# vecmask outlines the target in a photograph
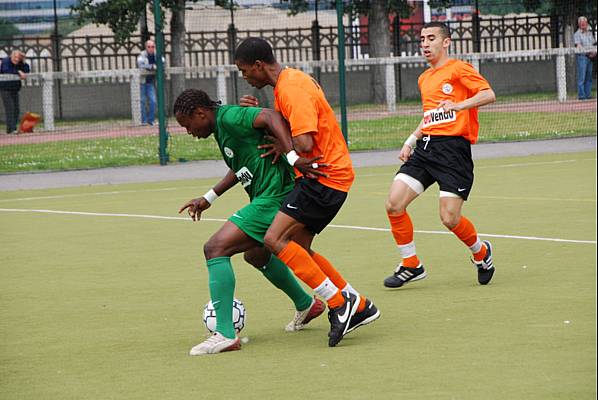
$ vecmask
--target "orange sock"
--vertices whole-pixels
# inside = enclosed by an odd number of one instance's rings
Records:
[[[481,241],[478,236],[475,228],[473,224],[466,218],[462,216],[458,224],[451,230],[463,243],[469,247],[472,252],[475,261],[481,261],[486,256],[487,250],[485,246]]]
[[[313,260],[317,263],[321,270],[326,275],[327,275],[337,288],[341,289],[347,287],[347,282],[328,260],[317,252],[313,252],[311,256]],[[358,307],[357,311],[360,312],[365,309],[366,303],[366,298],[360,295],[360,303]]]
[[[305,283],[319,294],[326,299],[330,308],[335,308],[340,306],[344,303],[344,299],[339,288],[327,277],[307,251],[295,242],[290,241],[284,249],[277,254],[277,257],[293,270],[294,274]]]
[[[409,268],[415,268],[420,265],[420,261],[417,256],[415,250],[415,245],[413,239],[413,226],[410,218],[406,211],[395,215],[387,214],[391,227],[391,231],[402,256],[402,266]]]

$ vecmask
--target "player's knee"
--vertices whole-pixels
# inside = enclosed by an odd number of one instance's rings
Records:
[[[389,200],[388,199],[385,203],[386,212],[389,214],[395,214],[393,215],[399,214],[405,211],[405,207],[401,204],[393,202]]]
[[[206,259],[207,260],[218,257],[223,256],[223,251],[222,247],[217,243],[219,242],[211,239],[205,243],[203,247],[204,255]]]
[[[269,262],[271,256],[269,252],[264,249],[260,249],[263,251],[246,251],[243,256],[245,261],[249,264],[256,268],[261,268]]]
[[[447,229],[452,230],[458,224],[460,217],[459,213],[455,213],[447,211],[443,211],[442,213],[441,211],[440,218],[442,223]]]
[[[284,247],[280,238],[276,235],[271,233],[272,232],[267,232],[264,238],[264,244],[266,248],[270,251],[275,254],[278,254]]]

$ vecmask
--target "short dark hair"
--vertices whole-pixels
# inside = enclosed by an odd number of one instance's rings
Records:
[[[174,114],[181,113],[185,115],[191,115],[196,108],[201,107],[211,109],[216,109],[220,104],[220,102],[212,100],[203,90],[193,89],[187,89],[178,96],[174,104],[173,111]]]
[[[268,42],[263,39],[254,37],[251,37],[244,40],[237,48],[234,56],[234,60],[244,64],[253,64],[258,60],[259,60],[267,64],[272,64],[276,62],[272,48]]]
[[[441,34],[444,38],[450,38],[451,36],[450,29],[447,24],[444,23],[439,21],[433,21],[427,23],[423,25],[422,29],[431,28],[440,28]]]

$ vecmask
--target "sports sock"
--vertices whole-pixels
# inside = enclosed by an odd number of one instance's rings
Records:
[[[301,286],[291,271],[280,259],[273,255],[272,255],[268,263],[259,269],[268,280],[276,287],[284,292],[294,303],[296,310],[301,311],[305,310],[311,305],[313,298]]]
[[[317,252],[313,252],[311,256],[312,258],[318,265],[325,275],[329,277],[332,282],[334,283],[337,288],[344,288],[350,286],[346,281],[341,275],[328,260]],[[360,303],[357,310],[359,312],[365,308],[366,298],[362,296],[360,298]],[[359,295],[357,291],[351,287],[354,294]]]
[[[217,257],[207,261],[208,272],[209,276],[209,286],[212,303],[216,312],[216,330],[224,336],[228,338],[235,338],[236,334],[232,319],[232,314],[235,285],[235,277],[229,257]]]
[[[399,214],[387,214],[391,227],[391,231],[401,254],[403,266],[409,268],[416,268],[421,264],[416,254],[416,248],[413,239],[413,225],[409,216],[406,211]]]
[[[325,298],[330,308],[335,308],[344,304],[344,299],[341,292],[327,276],[322,271],[316,262],[312,258],[307,251],[294,241],[290,241],[284,249],[277,255],[279,259],[292,269],[295,275],[315,291],[316,293]]]
[[[355,295],[360,297],[360,302],[358,307],[357,312],[360,312],[364,310],[366,306],[366,302],[367,298],[362,295],[357,291],[348,283],[346,285],[341,291],[347,293],[351,293]]]
[[[474,261],[479,261],[483,260],[486,255],[487,251],[486,247],[479,238],[477,234],[476,230],[473,224],[466,218],[462,216],[457,225],[451,230],[465,245],[469,247],[473,255]]]

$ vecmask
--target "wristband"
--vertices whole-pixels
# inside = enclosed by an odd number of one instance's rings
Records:
[[[296,150],[290,150],[286,155],[287,160],[290,165],[293,166],[294,166],[295,162],[300,158],[295,151]]]
[[[416,145],[418,138],[413,134],[411,134],[404,143],[405,145],[409,145],[412,149],[416,147]]]
[[[213,204],[214,201],[219,197],[213,189],[211,189],[202,196],[208,203]]]

